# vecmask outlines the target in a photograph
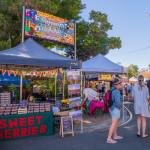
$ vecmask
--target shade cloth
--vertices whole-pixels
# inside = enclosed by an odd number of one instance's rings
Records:
[[[20,78],[17,77],[15,77],[12,75],[9,76],[7,72],[3,75],[2,74],[0,75],[0,86],[2,86],[2,84],[6,84],[6,85],[10,86],[11,84],[13,84],[17,86],[17,85],[20,85]],[[24,80],[23,78],[22,82],[27,84],[31,82],[29,80]],[[7,83],[7,84],[6,83]]]
[[[1,51],[0,54],[0,69],[4,69],[8,70],[13,69],[32,70],[49,70],[57,68],[67,68],[65,69],[72,67],[70,68],[78,69],[82,68],[82,61],[80,61],[72,59],[65,57],[47,49],[39,44],[33,40],[29,38],[24,42],[15,47],[8,50]]]

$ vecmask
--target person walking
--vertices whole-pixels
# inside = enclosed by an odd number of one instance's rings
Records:
[[[105,82],[104,85],[105,89],[104,90],[106,94],[107,91],[107,84]]]
[[[149,92],[149,96],[150,94],[150,77],[147,83],[148,90]]]
[[[128,85],[126,83],[125,85],[125,92],[127,97],[128,95],[128,90],[127,89]]]
[[[106,142],[109,143],[117,143],[117,141],[115,140],[119,139],[123,139],[123,137],[117,135],[117,131],[118,121],[120,117],[120,112],[122,107],[122,103],[121,101],[122,97],[121,97],[119,89],[123,88],[121,87],[121,83],[118,79],[114,79],[113,84],[113,86],[111,90],[112,90],[112,101],[114,101],[112,106],[109,108],[111,117],[112,117],[112,119],[111,128],[110,126],[108,137]],[[112,136],[113,134],[113,138],[112,140]]]
[[[132,102],[132,91],[133,87],[132,84],[133,83],[129,84],[127,88],[128,92],[128,96],[129,100],[127,101]]]
[[[99,82],[98,86],[99,92],[100,94],[102,91],[102,84]]]
[[[146,117],[150,117],[150,112],[148,106],[149,108],[149,103],[148,98],[149,100],[149,94],[148,89],[145,85],[144,82],[144,78],[141,74],[138,78],[139,83],[135,85],[134,86],[132,92],[132,96],[134,99],[134,105],[135,115],[136,113],[138,117],[137,119],[137,123],[138,131],[136,135],[139,137],[140,137],[140,133],[141,123],[142,120],[142,127],[143,133],[142,137],[145,138],[149,136],[146,133],[145,135],[146,127]]]

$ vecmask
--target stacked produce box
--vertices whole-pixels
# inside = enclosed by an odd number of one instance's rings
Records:
[[[9,93],[0,93],[0,104],[2,105],[6,105],[11,103],[11,94]]]
[[[18,114],[18,106],[20,105],[16,104],[7,104],[9,105],[3,104],[5,105],[1,105],[0,108],[0,116],[5,115],[11,115]]]
[[[34,113],[45,112],[49,112],[50,110],[50,103],[37,103],[33,104],[35,103],[30,103],[28,106],[28,113]]]

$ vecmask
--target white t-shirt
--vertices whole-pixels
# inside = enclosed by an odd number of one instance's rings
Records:
[[[98,84],[98,89],[101,90],[102,89],[102,85],[100,84]]]
[[[105,92],[107,92],[107,84],[105,84]]]

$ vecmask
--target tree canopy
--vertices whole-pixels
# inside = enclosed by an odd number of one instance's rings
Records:
[[[22,11],[19,7],[24,6],[28,8],[34,9],[53,15],[64,18],[65,19],[72,20],[72,19],[77,21],[78,20],[81,18],[79,15],[81,11],[85,8],[85,5],[81,3],[81,0],[73,1],[75,0],[62,0],[64,1],[56,0],[25,0],[27,1],[21,0],[6,0],[0,2],[0,41],[4,41],[1,43],[0,44],[0,50],[6,50],[2,48],[9,47],[9,46],[10,43],[7,42],[9,38],[9,36],[12,44],[11,48],[12,47],[16,46],[21,43],[21,38],[22,18]],[[40,40],[35,40],[47,48],[52,48],[52,47],[61,45],[63,44],[60,44],[48,41]]]
[[[108,16],[104,13],[97,11],[92,10],[89,15],[90,22],[84,21],[80,15],[80,14],[85,7],[85,4],[81,4],[81,0],[74,1],[76,0],[61,0],[63,1],[57,0],[25,0],[27,1],[21,0],[5,0],[0,5],[0,50],[4,50],[8,48],[16,46],[21,43],[22,13],[20,6],[24,6],[28,8],[34,9],[53,15],[66,19],[73,21],[74,19],[77,23],[76,28],[76,50],[78,59],[84,61],[96,56],[96,55],[101,54],[105,55],[108,54],[110,49],[121,48],[121,42],[120,37],[109,37],[107,31],[112,30],[113,25],[108,22]],[[35,39],[38,43],[49,49],[55,47],[59,49],[64,51],[66,56],[69,57],[74,58],[74,47],[66,45],[59,43],[37,39]]]
[[[121,48],[121,42],[120,37],[109,37],[107,33],[107,31],[112,30],[113,25],[111,25],[108,21],[107,15],[98,11],[97,12],[93,10],[90,13],[90,18],[89,16],[90,22],[82,21],[77,23],[77,37],[76,41],[77,47],[77,58],[82,60],[84,61],[96,56],[96,55],[100,54],[107,55],[110,49]],[[64,49],[67,55],[72,57],[73,59],[74,54],[73,47],[68,47]]]
[[[139,69],[137,65],[130,64],[132,65],[129,66],[124,68],[128,71],[128,78],[134,77],[133,76],[137,78],[138,77]]]

